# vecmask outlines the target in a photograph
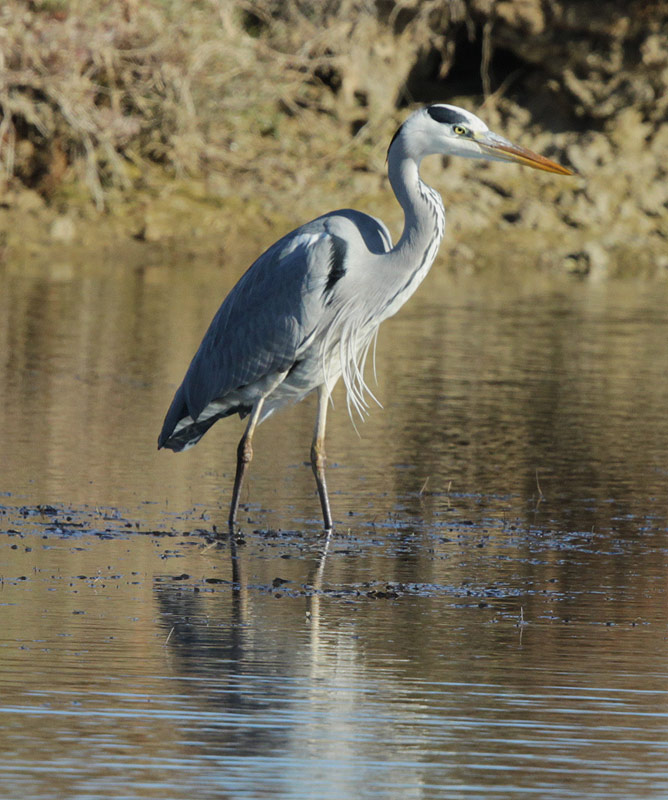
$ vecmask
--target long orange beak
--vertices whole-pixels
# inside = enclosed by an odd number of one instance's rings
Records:
[[[495,160],[514,162],[544,171],[564,175],[574,175],[574,171],[528,149],[516,145],[492,132],[489,132],[476,137],[476,141],[483,151]]]

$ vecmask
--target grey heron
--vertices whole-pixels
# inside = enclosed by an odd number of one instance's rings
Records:
[[[445,211],[440,195],[420,179],[419,166],[424,157],[437,154],[518,163],[557,174],[570,175],[573,171],[491,132],[482,120],[462,108],[436,103],[413,112],[395,133],[388,150],[388,179],[405,216],[403,232],[395,246],[383,222],[357,210],[345,209],[327,213],[285,235],[258,257],[226,297],[212,321],[170,405],[157,445],[178,451],[194,446],[217,420],[235,414],[250,418],[237,448],[237,464],[228,523],[234,531],[243,479],[252,458],[252,440],[256,427],[284,405],[297,402],[317,389],[317,413],[311,449],[311,460],[326,530],[333,529],[325,475],[325,431],[328,402],[335,383],[342,376],[347,390],[348,412],[365,404],[364,362],[381,323],[397,312],[422,282],[434,261],[445,231]]]

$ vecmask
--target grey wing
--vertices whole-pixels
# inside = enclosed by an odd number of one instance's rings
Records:
[[[357,229],[367,249],[374,254],[380,254],[388,252],[392,247],[392,239],[389,231],[383,222],[379,219],[355,210],[349,209],[344,209],[336,212],[331,216],[342,217],[351,221]],[[325,218],[319,218],[316,222]]]
[[[210,401],[224,396],[227,392],[250,384],[268,375],[287,370],[293,365],[300,351],[326,321],[327,307],[325,296],[346,272],[349,229],[341,229],[341,219],[349,220],[371,253],[387,252],[392,246],[389,232],[381,221],[355,210],[343,209],[322,216],[288,234],[273,245],[254,262],[230,293],[215,316],[186,375],[186,401],[190,415],[196,418]]]
[[[275,243],[251,266],[226,298],[213,319],[196,353],[168,411],[158,444],[178,449],[194,444],[215,420],[208,421],[203,430],[194,430],[170,441],[177,423],[186,417],[196,420],[209,403],[224,397],[228,393],[273,374],[287,371],[294,364],[300,349],[313,336],[326,310],[322,297],[331,275],[345,256],[345,242],[327,232],[325,217],[305,225]],[[233,408],[226,413],[249,410]]]

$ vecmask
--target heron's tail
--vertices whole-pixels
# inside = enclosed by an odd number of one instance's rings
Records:
[[[242,418],[249,413],[251,407],[243,405],[229,407],[217,413],[208,413],[206,407],[196,420],[191,417],[185,401],[182,387],[179,387],[165,418],[162,430],[158,439],[158,449],[165,448],[178,452],[188,449],[198,443],[202,437],[215,422],[222,418],[238,413]]]
[[[165,434],[164,429],[158,440],[158,449],[165,448],[178,452],[188,449],[198,443],[207,430],[221,417],[219,416],[213,416],[201,422],[193,422],[189,416],[179,421],[178,429],[170,434]]]

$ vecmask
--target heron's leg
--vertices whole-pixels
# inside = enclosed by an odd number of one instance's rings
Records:
[[[228,523],[231,533],[233,533],[236,519],[243,480],[249,464],[252,459],[253,454],[252,445],[252,438],[260,416],[264,401],[264,397],[261,397],[253,407],[247,427],[239,443],[237,450],[237,466]]]
[[[330,393],[326,386],[322,385],[318,390],[318,404],[316,421],[311,451],[311,462],[316,482],[321,505],[325,530],[330,531],[333,526],[326,484],[325,473],[326,458],[324,445],[327,409]]]

